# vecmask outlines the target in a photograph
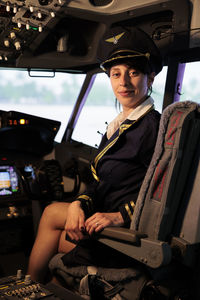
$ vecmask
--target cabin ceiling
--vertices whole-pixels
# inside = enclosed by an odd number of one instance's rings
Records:
[[[70,72],[84,72],[98,68],[98,61],[96,56],[99,40],[109,26],[119,25],[136,26],[147,32],[152,37],[159,48],[166,62],[168,57],[172,53],[177,53],[182,49],[187,49],[189,46],[189,36],[190,20],[189,9],[190,1],[184,0],[150,0],[58,0],[0,0],[0,67],[5,68],[18,68],[41,69],[66,70]]]

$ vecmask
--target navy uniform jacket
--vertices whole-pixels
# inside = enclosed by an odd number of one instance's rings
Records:
[[[157,137],[160,117],[159,113],[153,109],[149,111],[136,121],[126,119],[108,141],[106,134],[103,137],[96,157],[92,165],[92,170],[94,177],[94,182],[87,187],[85,192],[77,197],[81,202],[86,215],[88,216],[96,212],[115,212],[120,211],[125,222],[125,226],[129,226],[138,194],[153,153]]]

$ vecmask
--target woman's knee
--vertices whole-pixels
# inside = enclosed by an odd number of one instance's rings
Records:
[[[69,203],[57,202],[50,204],[47,206],[45,208],[42,215],[42,220],[43,220],[50,225],[54,226],[52,227],[57,227],[59,228],[64,226],[66,220],[67,210]]]

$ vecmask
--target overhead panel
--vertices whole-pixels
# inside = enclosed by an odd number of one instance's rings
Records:
[[[85,72],[98,66],[98,62],[96,56],[99,40],[108,28],[117,24],[137,26],[147,32],[161,49],[163,54],[167,56],[169,51],[178,51],[182,46],[188,47],[187,38],[189,27],[189,18],[188,1],[184,0],[139,0],[77,0],[0,0],[0,67],[34,68],[51,69],[66,69],[76,72]],[[180,13],[180,4],[182,8]]]

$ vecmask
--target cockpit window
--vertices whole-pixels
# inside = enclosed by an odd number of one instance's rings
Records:
[[[43,77],[30,77],[27,71],[5,70],[0,70],[0,109],[3,110],[8,111],[12,110],[26,113],[54,120],[61,121],[61,126],[56,136],[55,141],[60,142],[66,128],[71,113],[85,77],[85,75],[76,74],[56,73],[54,78],[46,77],[43,72]]]
[[[109,77],[106,74],[102,73],[97,75],[94,83],[86,102],[80,115],[77,123],[72,135],[72,139],[97,148],[101,140],[102,134],[104,134],[106,130],[107,124],[115,118],[119,112],[119,108],[116,107],[115,102],[116,102],[110,83]],[[164,93],[165,83],[167,71],[167,67],[164,67],[162,71],[154,80],[152,96],[154,100],[155,107],[160,113],[162,110],[163,99]]]
[[[108,76],[103,73],[97,75],[91,90],[89,94],[86,102],[80,115],[77,123],[72,135],[72,139],[94,147],[98,146],[101,140],[102,135],[106,130],[107,125],[117,114],[117,110],[115,107],[115,100],[110,83]]]
[[[194,62],[190,63],[187,63],[185,66],[185,70],[182,84],[182,88],[181,92],[180,101],[184,101],[189,100],[194,101],[198,103],[200,103],[200,81],[199,74],[200,62]]]
[[[163,102],[165,87],[166,78],[167,74],[168,67],[164,66],[161,72],[155,77],[153,85],[152,94],[153,95],[151,95],[154,100],[155,109],[161,113],[162,113]]]

